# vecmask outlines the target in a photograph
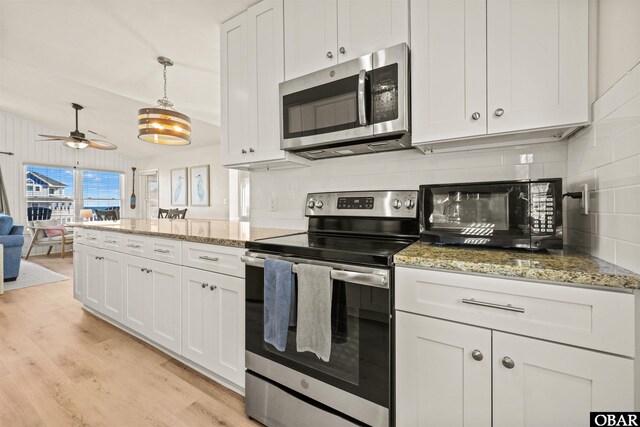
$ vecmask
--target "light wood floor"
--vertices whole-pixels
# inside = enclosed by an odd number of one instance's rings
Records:
[[[196,426],[202,425],[233,426],[258,425],[244,415],[243,398],[131,336],[85,312],[72,297],[72,280],[10,291],[0,296],[0,426]],[[72,258],[44,257],[28,259],[72,278]]]

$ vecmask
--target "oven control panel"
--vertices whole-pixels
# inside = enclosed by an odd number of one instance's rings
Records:
[[[311,193],[307,195],[305,210],[305,215],[309,217],[320,216],[378,217],[397,218],[417,218],[418,214],[418,191],[372,191],[368,192],[343,192],[321,193]]]

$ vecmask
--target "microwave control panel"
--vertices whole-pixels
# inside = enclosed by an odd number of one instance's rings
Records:
[[[555,233],[555,229],[556,223],[555,219],[556,209],[553,193],[553,186],[548,183],[531,184],[530,202],[531,218],[531,229],[534,234],[551,234]]]

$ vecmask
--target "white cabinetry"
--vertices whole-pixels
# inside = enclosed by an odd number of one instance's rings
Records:
[[[409,43],[409,0],[285,0],[284,20],[285,38],[285,75],[288,80],[404,42]]]
[[[244,329],[244,269],[240,259],[243,249],[143,236],[93,231],[94,242],[101,242],[105,247],[76,244],[74,258],[74,297],[85,303],[85,307],[118,325],[123,325],[159,347],[171,351],[172,356],[181,355],[183,362],[195,364],[211,377],[240,389],[244,387],[245,354]]]
[[[244,387],[244,281],[238,278],[191,268],[183,267],[182,272],[182,355],[209,369],[219,375]]]
[[[432,142],[440,142],[492,135],[503,135],[525,132],[519,139],[534,138],[552,140],[589,121],[589,22],[587,0],[553,0],[540,2],[536,0],[413,0],[411,9],[412,69],[412,139],[415,145]],[[427,147],[437,148],[435,144]]]
[[[635,294],[602,291],[487,277],[396,267],[396,424],[404,426],[456,425],[499,426],[543,425],[548,426],[588,425],[589,411],[635,411],[635,328]],[[532,334],[537,338],[526,337],[522,334]]]
[[[306,160],[280,150],[279,83],[284,80],[283,0],[263,0],[239,15],[223,23],[221,27],[221,90],[222,98],[221,147],[222,165],[240,169],[257,169],[284,165],[307,164]]]

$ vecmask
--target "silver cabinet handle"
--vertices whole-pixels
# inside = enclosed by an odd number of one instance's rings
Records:
[[[250,153],[254,153],[256,151],[252,148],[250,148],[249,151]]]
[[[152,273],[152,270],[150,269],[146,269],[147,274],[148,273]]]
[[[127,247],[134,248],[139,248],[142,246],[138,245],[128,244]]]
[[[105,243],[112,243],[110,244],[118,243],[117,241],[113,240],[105,240]]]
[[[359,124],[363,126],[367,125],[366,106],[365,96],[366,84],[366,70],[360,70],[358,78],[358,86],[357,90],[358,104]]]
[[[162,249],[155,249],[154,252],[163,253],[170,253],[170,250]]]
[[[515,365],[514,361],[510,358],[511,357],[506,356],[502,359],[502,364],[505,368],[509,369],[513,369]]]
[[[246,149],[242,149],[241,152],[242,154],[246,154],[247,152],[247,150]]]
[[[475,349],[472,353],[472,358],[477,361],[482,361],[483,359],[483,355],[481,351],[477,349]]]
[[[146,269],[144,268],[140,268],[141,272],[146,272]]]
[[[501,117],[504,113],[504,109],[500,108],[499,108],[495,110],[494,115],[497,117]]]
[[[345,54],[346,53],[346,49],[344,47],[340,47],[339,50],[339,51],[341,54]]]
[[[219,258],[215,257],[203,256],[199,256],[199,259],[215,262],[219,261]]]
[[[202,283],[201,286],[203,289],[207,287],[207,284],[206,283]]]
[[[474,112],[471,116],[472,119],[476,121],[480,119],[481,115],[479,112]]]
[[[214,290],[217,289],[217,285],[210,285],[209,287],[212,292]]]
[[[493,308],[522,313],[524,313],[525,309],[521,307],[516,307],[509,304],[504,305],[500,304],[493,303],[481,301],[480,301],[473,298],[469,299],[462,299],[462,303],[481,306],[486,307]]]
[[[333,53],[330,51],[328,51],[326,55],[328,57],[326,58],[332,59],[333,57]]]
[[[97,238],[93,237],[86,237],[87,240],[97,240]]]

